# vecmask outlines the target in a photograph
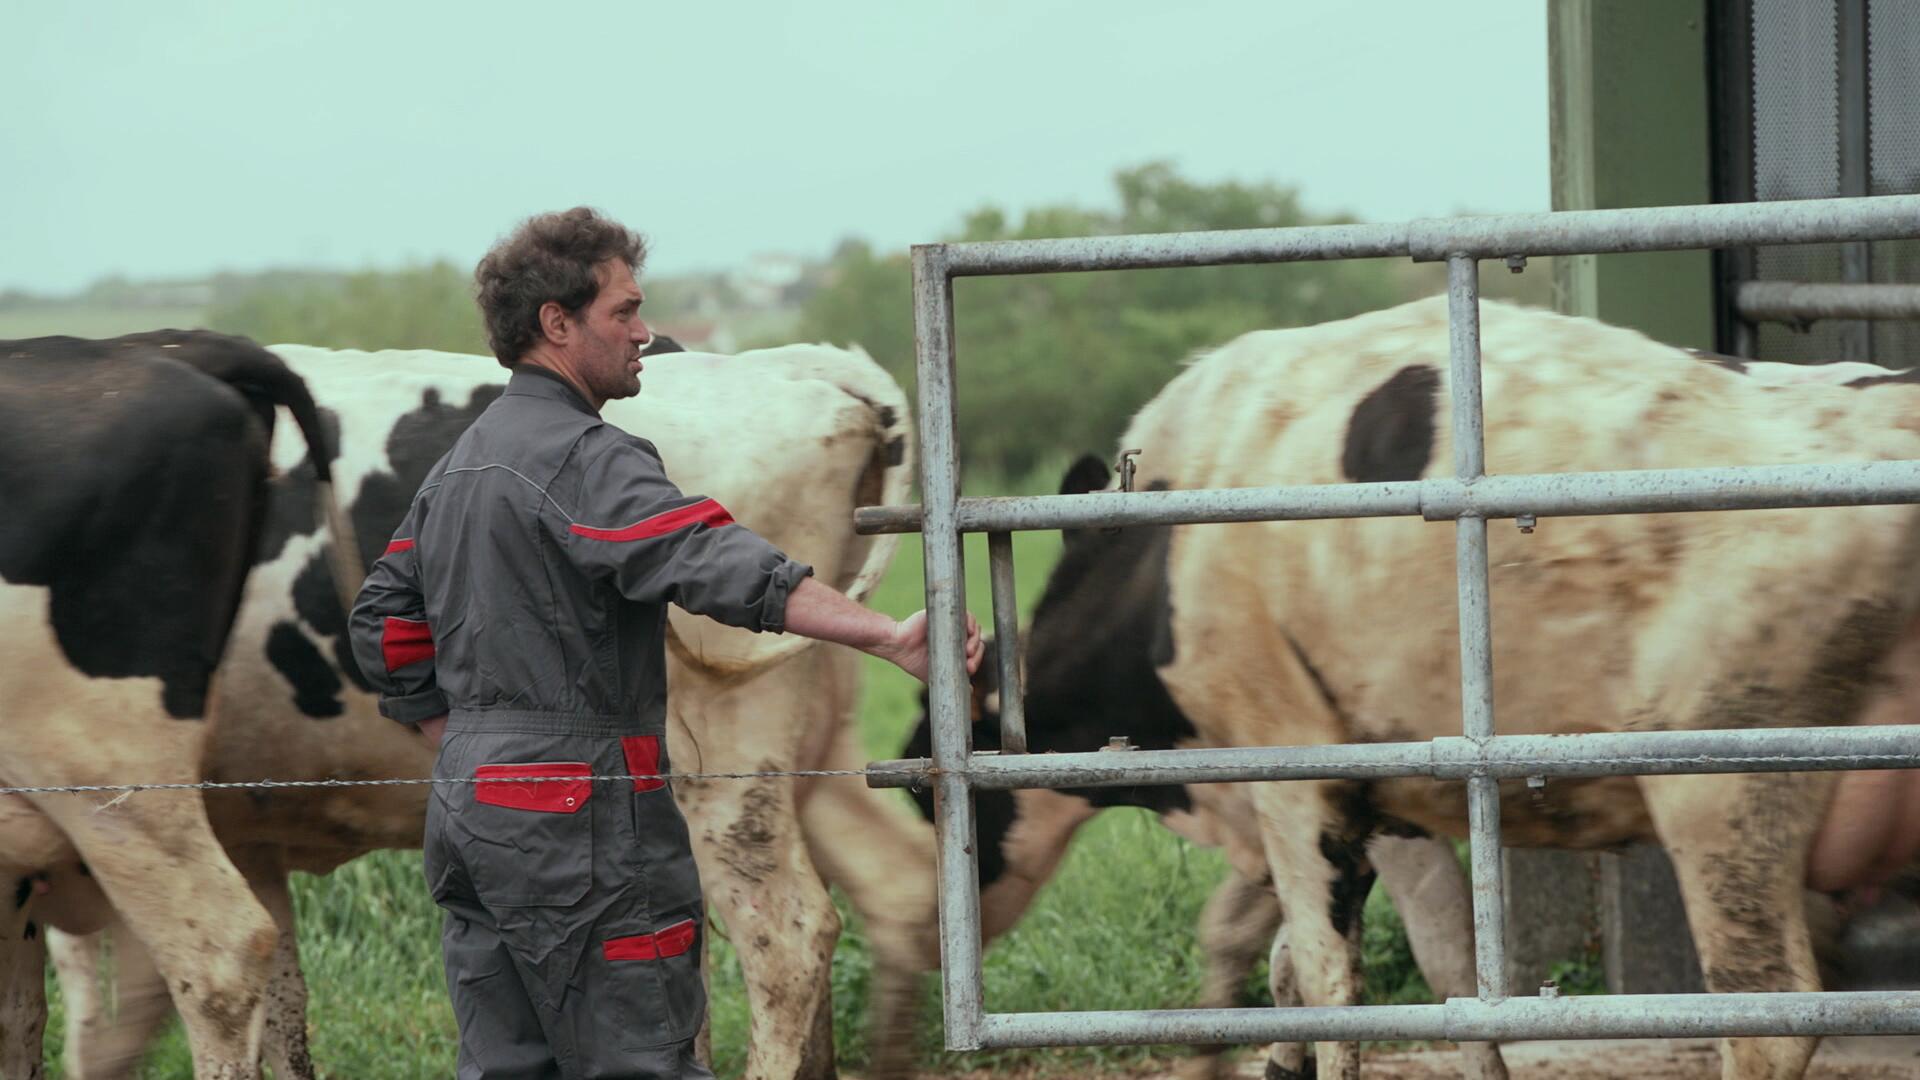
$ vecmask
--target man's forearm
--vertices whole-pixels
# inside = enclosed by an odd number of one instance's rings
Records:
[[[809,576],[802,580],[789,596],[785,613],[785,628],[787,632],[844,645],[872,653],[893,642],[899,626],[896,620],[867,608]]]

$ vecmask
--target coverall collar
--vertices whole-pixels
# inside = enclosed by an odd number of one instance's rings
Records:
[[[579,393],[560,375],[536,364],[522,363],[514,366],[505,394],[515,396],[527,396],[552,400],[569,406],[589,416],[599,416]]]

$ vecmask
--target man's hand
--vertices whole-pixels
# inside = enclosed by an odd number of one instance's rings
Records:
[[[444,715],[421,721],[417,727],[433,747],[437,748],[441,745],[448,716]]]
[[[928,670],[926,611],[921,611],[900,622],[864,607],[811,577],[802,580],[790,595],[785,611],[785,630],[804,636],[849,646],[890,661],[924,683]],[[966,618],[966,669],[970,675],[977,670],[985,650],[977,621],[969,613]]]
[[[894,663],[924,683],[927,679],[929,667],[927,613],[923,610],[896,624],[892,640],[873,653]],[[965,668],[970,676],[976,672],[984,654],[984,643],[977,621],[971,613],[966,613]]]

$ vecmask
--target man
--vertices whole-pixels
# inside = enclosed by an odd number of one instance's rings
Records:
[[[664,780],[594,785],[590,775],[668,773],[664,736],[666,604],[756,631],[789,632],[856,647],[926,678],[926,613],[897,622],[850,601],[732,519],[716,502],[679,492],[651,444],[601,421],[604,402],[637,394],[649,332],[639,314],[644,243],[632,232],[584,207],[529,219],[482,258],[474,276],[492,350],[513,373],[504,392],[429,473],[394,538],[373,568],[351,615],[355,658],[381,694],[381,712],[439,742],[435,776],[481,781],[436,786],[426,820],[425,871],[433,897],[447,912],[442,940],[448,984],[460,1033],[460,1078],[707,1078],[692,1049],[706,1006],[698,964],[704,905],[685,825]],[[983,646],[969,618],[965,662],[976,670]]]

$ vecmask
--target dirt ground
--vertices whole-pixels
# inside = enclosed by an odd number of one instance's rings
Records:
[[[1648,1040],[1603,1042],[1583,1041],[1513,1043],[1504,1048],[1512,1080],[1718,1080],[1721,1074],[1717,1048],[1713,1040]],[[1920,1038],[1835,1038],[1824,1040],[1806,1080],[1920,1080]],[[1453,1051],[1437,1049],[1412,1052],[1370,1051],[1363,1060],[1362,1080],[1453,1080],[1458,1076]],[[1042,1076],[1052,1080],[1069,1075],[1056,1069],[1030,1072],[976,1070],[924,1080],[1024,1080]],[[1172,1072],[1156,1071],[1101,1072],[1087,1080],[1174,1080]],[[1248,1052],[1240,1056],[1236,1080],[1261,1080],[1265,1055]]]
[[[1721,1074],[1719,1055],[1713,1040],[1655,1040],[1624,1042],[1541,1042],[1508,1044],[1503,1050],[1513,1080],[1600,1080],[1628,1076],[1636,1080],[1717,1080]],[[1806,1080],[1920,1080],[1920,1038],[1837,1038],[1824,1040]],[[1366,1080],[1447,1080],[1457,1076],[1449,1051],[1371,1055],[1362,1066]]]

